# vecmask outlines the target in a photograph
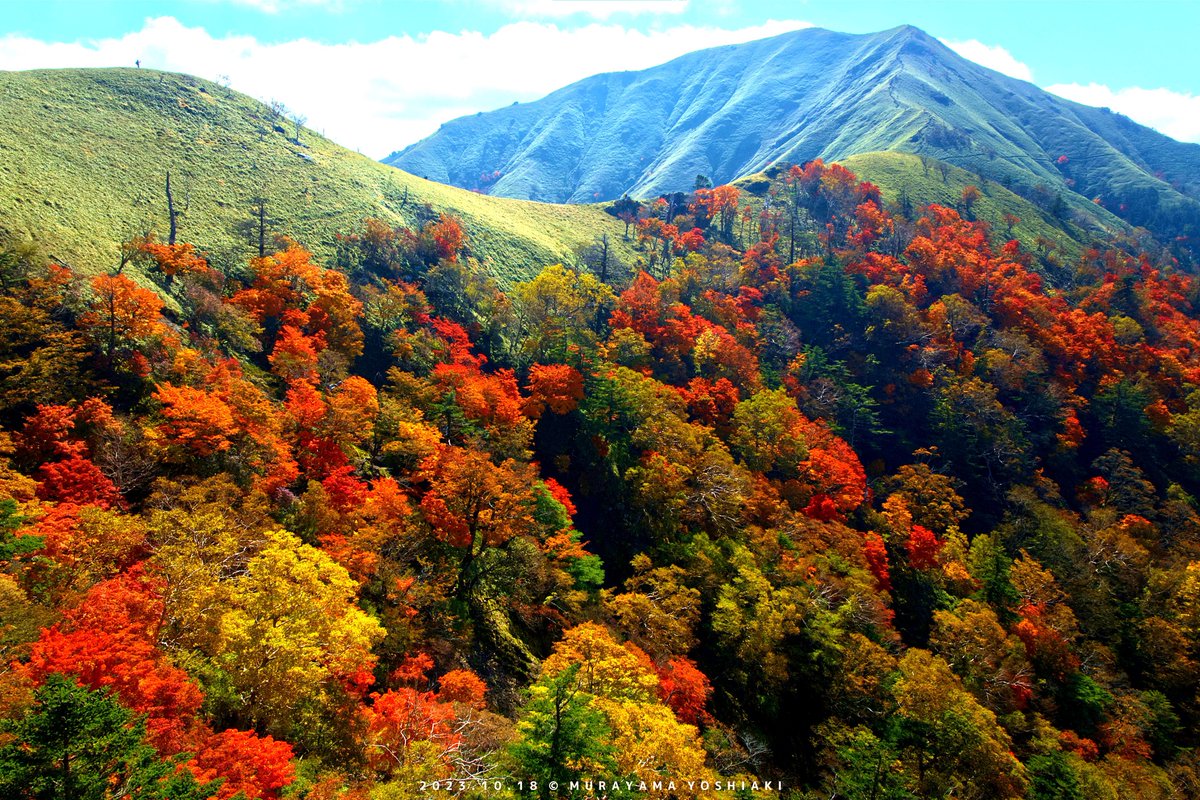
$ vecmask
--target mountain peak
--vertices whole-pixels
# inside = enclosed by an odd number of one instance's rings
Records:
[[[866,34],[871,40],[885,41],[896,48],[897,55],[958,62],[961,58],[937,38],[914,26],[908,24],[874,34]]]
[[[900,37],[916,39],[932,39],[934,38],[921,29],[910,24],[902,24],[894,28],[883,31],[876,34],[866,34],[868,35],[881,36]]]
[[[904,25],[872,34],[853,35],[812,28],[694,54],[614,80],[599,76],[565,87],[538,101],[452,121],[432,136],[388,158],[387,163],[436,180],[499,195],[556,202],[591,202],[629,195],[645,197],[689,189],[700,174],[717,184],[755,173],[776,162],[830,161],[874,151],[900,151],[930,157],[967,169],[1041,203],[1048,214],[1072,213],[1101,227],[1116,222],[1104,208],[1121,210],[1132,225],[1165,226],[1168,219],[1200,221],[1200,146],[1180,144],[1124,118],[1066,101],[966,60],[916,26]],[[1150,191],[1166,204],[1141,216],[1127,209],[1148,207],[1138,199]]]

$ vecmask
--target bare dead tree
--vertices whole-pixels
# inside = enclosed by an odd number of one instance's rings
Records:
[[[174,245],[177,239],[179,220],[186,215],[190,208],[190,182],[185,174],[183,202],[181,206],[176,204],[172,189],[171,174],[169,169],[166,174],[165,188],[169,223],[168,234],[168,244]]]
[[[262,193],[251,198],[251,217],[237,224],[238,232],[246,237],[250,244],[257,249],[258,258],[265,257],[271,229],[275,224],[276,220],[269,215],[268,200]]]
[[[579,255],[582,264],[603,283],[608,283],[612,270],[615,265],[615,259],[612,252],[610,239],[607,233],[603,233],[591,244],[581,249]]]
[[[292,114],[291,121],[293,122],[295,135],[292,142],[297,145],[301,145],[301,141],[300,137],[304,125],[307,121],[307,116],[298,113]]]
[[[145,441],[141,429],[134,425],[125,425],[118,429],[109,429],[103,432],[97,445],[94,460],[102,473],[113,482],[124,495],[139,492],[148,487],[158,473],[159,465],[158,460]]]
[[[171,177],[169,169],[166,174],[166,180],[165,185],[169,222],[168,244],[173,245],[176,243],[178,212],[174,205],[171,184]]]

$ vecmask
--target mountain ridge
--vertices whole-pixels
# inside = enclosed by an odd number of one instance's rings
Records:
[[[151,228],[164,238],[168,227],[164,181],[170,170],[178,205],[190,205],[180,221],[180,238],[205,249],[213,260],[237,267],[249,253],[249,245],[235,230],[250,217],[254,195],[266,195],[275,232],[296,238],[324,261],[334,256],[338,235],[358,229],[365,217],[376,217],[393,226],[417,226],[425,214],[451,213],[461,219],[472,242],[472,251],[501,282],[530,277],[547,264],[574,260],[576,251],[606,232],[621,250],[620,224],[596,206],[565,207],[490,197],[429,182],[359,155],[305,128],[294,142],[294,123],[254,99],[197,77],[143,69],[112,68],[0,72],[0,229],[37,241],[56,258],[90,274],[116,268],[120,242]]]
[[[1083,106],[971,62],[911,25],[873,34],[845,34],[812,27],[752,42],[693,52],[647,70],[592,76],[534,101],[447,122],[437,133],[386,158],[384,162],[437,180],[498,195],[562,202],[590,202],[628,195],[643,197],[689,189],[697,173],[725,183],[780,161],[836,160],[860,153],[892,149],[933,157],[996,181],[1048,207],[1059,203],[1111,230],[1111,221],[1095,207],[1101,204],[1130,223],[1162,232],[1173,226],[1185,234],[1200,230],[1200,145],[1180,143],[1107,110]]]

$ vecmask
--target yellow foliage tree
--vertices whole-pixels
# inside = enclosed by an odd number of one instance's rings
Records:
[[[781,648],[786,639],[799,633],[800,625],[807,603],[800,589],[790,586],[776,587],[762,574],[749,551],[739,545],[730,557],[730,564],[736,571],[731,581],[720,588],[711,623],[720,643],[735,653],[742,668],[769,685],[779,685],[786,681],[789,674],[787,656]]]
[[[299,700],[314,696],[321,701],[334,680],[369,683],[375,660],[370,648],[386,633],[377,621],[354,604],[357,585],[346,570],[316,548],[301,543],[293,534],[280,530],[267,532],[265,546],[248,562],[245,573],[230,581],[229,605],[219,617],[216,657],[223,663],[234,687],[243,694],[255,724],[284,722]]]
[[[894,689],[901,733],[899,738],[908,773],[918,777],[918,795],[924,797],[955,797],[964,800],[1004,800],[1024,797],[1027,782],[1024,768],[1011,751],[1012,742],[994,714],[976,701],[943,659],[925,650],[913,648],[899,662],[900,677]]]
[[[201,498],[196,490],[186,493],[179,507],[157,512],[150,521],[151,539],[156,548],[155,559],[166,581],[167,644],[180,651],[196,650],[223,673],[245,723],[272,729],[284,724],[298,705],[306,701],[324,702],[335,684],[369,683],[375,660],[370,648],[385,636],[382,626],[354,603],[358,585],[346,570],[322,551],[303,543],[290,532],[267,529],[254,508],[217,508],[221,487],[210,487],[209,497]]]
[[[594,623],[584,623],[567,631],[563,639],[556,645],[554,653],[543,662],[543,674],[558,674],[576,662],[581,665],[577,678],[578,688],[587,693],[616,700],[646,703],[656,696],[658,680],[646,655],[636,647],[618,643],[604,626]]]
[[[620,775],[626,780],[646,782],[648,786],[657,781],[703,780],[713,776],[705,763],[705,753],[696,727],[679,722],[674,713],[658,699],[658,678],[647,656],[634,645],[618,643],[604,625],[585,623],[568,630],[542,668],[542,676],[535,688],[544,694],[557,678],[570,676],[572,693],[587,699],[589,707],[602,714],[609,730],[607,744]],[[665,791],[650,790],[647,797],[669,796]],[[527,724],[524,729],[528,736],[534,728]],[[601,779],[605,775],[584,775]]]

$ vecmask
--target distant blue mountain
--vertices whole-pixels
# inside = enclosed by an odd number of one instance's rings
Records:
[[[811,28],[753,42],[694,52],[648,70],[592,76],[535,101],[451,121],[430,137],[386,158],[384,162],[435,180],[502,196],[558,202],[588,202],[690,189],[699,173],[720,184],[757,171],[776,161],[834,160],[861,153],[893,150],[931,156],[1006,185],[1024,196],[1086,214],[1093,198],[1129,222],[1158,230],[1195,231],[1200,211],[1200,145],[1180,143],[1111,111],[1083,106],[968,61],[922,31],[906,26],[874,34],[852,35]]]

